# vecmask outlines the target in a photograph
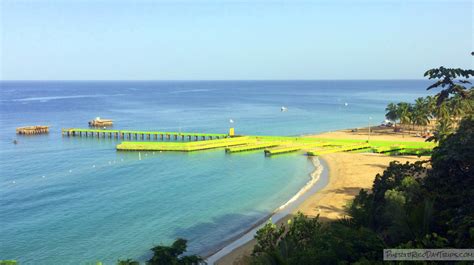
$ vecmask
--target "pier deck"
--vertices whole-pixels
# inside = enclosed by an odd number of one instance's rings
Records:
[[[184,142],[186,143],[178,142],[123,142],[115,147],[120,151],[174,151],[187,152],[203,150],[219,148],[240,145],[244,145],[248,144],[255,143],[255,139],[248,137],[232,137],[234,138],[229,138],[213,140],[193,142]]]
[[[228,153],[243,152],[248,151],[252,151],[266,148],[275,147],[279,145],[280,145],[280,143],[274,142],[268,142],[266,143],[260,143],[250,144],[242,146],[232,147],[226,148],[226,152]]]
[[[62,129],[62,135],[65,136],[88,137],[107,138],[127,139],[132,140],[132,139],[139,140],[139,139],[146,140],[162,140],[167,139],[195,141],[204,140],[221,139],[229,136],[226,134],[203,133],[177,132],[146,131],[122,130],[94,129],[70,128],[68,129]]]
[[[303,143],[305,144],[297,143],[293,143],[285,145],[279,146],[273,148],[269,148],[264,150],[265,155],[268,156],[279,154],[294,152],[306,149],[314,148],[320,146],[325,146],[329,144],[325,142],[313,142],[311,143]]]

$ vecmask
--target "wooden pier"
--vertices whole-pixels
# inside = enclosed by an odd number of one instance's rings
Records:
[[[45,126],[39,125],[41,126],[34,126],[20,127],[16,128],[16,132],[17,134],[28,135],[45,134],[49,133],[49,126]]]
[[[432,143],[422,142],[388,141],[374,140],[369,143],[354,139],[331,139],[312,137],[276,136],[236,136],[232,137],[228,134],[202,133],[126,130],[68,128],[70,129],[62,129],[62,136],[77,137],[104,138],[116,139],[121,142],[116,146],[117,150],[130,151],[176,151],[187,152],[219,148],[226,148],[226,153],[249,152],[264,149],[265,156],[269,156],[294,152],[305,153],[310,156],[316,156],[333,153],[342,152],[359,152],[363,151],[390,154],[409,154],[422,155],[430,152],[436,145]]]
[[[193,141],[206,140],[221,139],[229,137],[225,134],[199,133],[179,132],[171,132],[149,131],[118,130],[94,129],[90,129],[71,128],[67,129],[62,129],[62,136],[101,138],[109,138],[135,140],[172,140]]]

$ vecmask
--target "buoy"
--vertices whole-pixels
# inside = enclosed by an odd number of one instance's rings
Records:
[[[17,140],[13,140],[13,144],[16,144],[14,145],[18,144],[18,141]]]
[[[348,106],[348,103],[346,102],[343,104],[346,106]]]

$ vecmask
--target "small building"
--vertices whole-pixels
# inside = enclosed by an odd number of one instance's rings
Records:
[[[40,125],[36,126],[32,126],[20,127],[16,128],[16,132],[17,134],[30,135],[41,134],[45,134],[49,133],[49,126],[45,126]]]
[[[113,126],[113,121],[110,119],[102,119],[99,117],[97,117],[93,120],[89,121],[89,126],[94,127],[106,127]]]

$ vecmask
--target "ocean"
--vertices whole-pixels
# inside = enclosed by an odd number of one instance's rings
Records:
[[[86,128],[88,121],[97,117],[114,119],[114,129],[223,133],[234,127],[237,134],[266,135],[299,135],[378,124],[384,120],[384,109],[388,102],[410,101],[427,94],[425,89],[430,83],[425,80],[402,80],[347,81],[0,81],[0,259],[16,259],[22,264],[93,264],[98,261],[113,265],[119,259],[131,258],[143,261],[150,257],[150,248],[157,244],[169,244],[179,237],[188,239],[190,253],[208,254],[232,238],[241,233],[285,203],[307,183],[314,165],[302,154],[289,154],[265,158],[262,151],[228,155],[221,149],[193,153],[151,152],[117,152],[114,147],[121,141],[116,139],[61,137],[61,128]],[[51,132],[47,135],[17,136],[14,128],[28,125],[49,125]],[[289,110],[280,112],[283,105]]]

